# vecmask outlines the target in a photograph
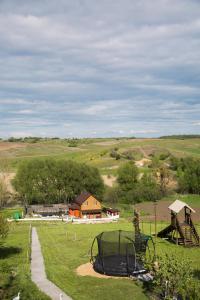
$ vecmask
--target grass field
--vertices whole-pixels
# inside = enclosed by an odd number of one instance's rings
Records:
[[[133,299],[137,300],[144,299],[149,299],[142,287],[129,279],[109,279],[95,278],[87,276],[83,277],[76,274],[76,268],[80,265],[88,262],[90,258],[89,251],[94,237],[102,231],[117,230],[117,229],[132,230],[132,223],[125,220],[118,223],[111,224],[77,225],[61,223],[34,223],[37,228],[44,258],[46,270],[48,278],[76,300],[89,299],[100,299],[122,299],[126,300]],[[13,223],[3,251],[1,248],[0,273],[0,293],[4,289],[5,293],[0,299],[11,299],[20,290],[22,294],[22,299],[38,300],[49,299],[41,293],[31,281],[30,276],[29,245],[29,224]],[[198,277],[200,270],[200,248],[195,248],[189,249],[174,245],[162,240],[158,239],[157,246],[157,254],[175,252],[178,257],[187,257],[192,261],[192,265]],[[149,230],[148,224],[144,224],[143,229],[147,234]],[[16,271],[16,277],[12,278],[11,273]],[[159,224],[160,228],[166,224]]]
[[[40,292],[35,285],[31,280],[30,265],[30,255],[29,224],[24,224],[12,223],[10,226],[10,231],[5,243],[0,249],[0,299],[4,300],[8,300],[13,299],[13,297],[17,295],[20,290],[22,297],[21,299],[40,300],[49,300],[49,297]]]
[[[180,157],[189,156],[200,157],[200,139],[183,139],[185,140],[177,139],[91,139],[89,140],[79,140],[77,147],[69,147],[69,143],[64,140],[57,140],[43,141],[32,144],[28,143],[10,143],[0,142],[0,163],[6,159],[12,169],[16,169],[21,160],[28,160],[32,158],[38,158],[40,159],[50,157],[57,159],[66,159],[75,160],[78,162],[84,162],[94,166],[98,167],[102,174],[116,174],[116,167],[123,163],[124,159],[117,160],[109,156],[112,149],[117,148],[119,153],[123,153],[125,151],[130,150],[134,151],[136,160],[143,156],[153,149],[158,152],[163,150],[168,151],[174,155]]]

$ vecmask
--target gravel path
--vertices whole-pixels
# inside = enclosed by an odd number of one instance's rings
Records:
[[[31,263],[31,267],[32,281],[37,285],[39,289],[49,296],[52,300],[71,300],[73,299],[68,296],[60,289],[57,286],[47,279],[45,271],[45,268],[40,244],[37,233],[36,228],[32,228],[32,246]],[[60,296],[62,293],[62,297]]]

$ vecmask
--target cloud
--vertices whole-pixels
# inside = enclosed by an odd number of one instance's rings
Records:
[[[193,0],[156,0],[152,2],[145,0],[120,0],[116,2],[105,0],[95,3],[91,0],[57,1],[30,1],[20,0],[20,6],[17,0],[2,0],[0,14],[0,63],[1,67],[0,82],[0,120],[1,128],[0,135],[5,136],[12,134],[14,125],[17,132],[27,132],[38,136],[42,132],[50,136],[64,136],[72,133],[77,136],[89,136],[96,132],[95,136],[106,136],[119,134],[127,135],[131,134],[152,136],[182,132],[189,133],[198,133],[198,126],[194,127],[200,112],[199,97],[200,93],[199,82],[200,63],[199,59],[200,43],[200,19],[199,15],[200,5],[199,1]],[[66,132],[70,126],[70,133]]]
[[[200,126],[200,121],[198,122],[193,123],[194,126]]]

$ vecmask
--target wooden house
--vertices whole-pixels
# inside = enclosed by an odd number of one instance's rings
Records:
[[[74,216],[78,218],[101,218],[102,209],[101,207],[101,203],[93,196],[89,193],[85,192],[82,192],[69,206],[69,214],[70,216]]]

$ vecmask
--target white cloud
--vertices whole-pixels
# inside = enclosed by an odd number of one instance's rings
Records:
[[[133,134],[153,135],[184,130],[188,132],[194,130],[198,131],[198,126],[193,126],[200,112],[199,99],[200,92],[198,78],[200,67],[199,55],[200,47],[200,2],[193,0],[157,0],[153,1],[143,0],[120,0],[116,2],[104,0],[95,3],[91,0],[79,1],[58,1],[39,2],[21,0],[21,5],[15,0],[10,1],[2,1],[0,15],[0,63],[1,67],[0,82],[0,119],[1,127],[5,124],[3,133],[12,131],[9,126],[17,126],[16,131],[22,132],[27,125],[29,132],[37,133],[39,128],[48,135],[61,135],[68,134],[64,131],[71,125],[74,134],[88,136],[91,132],[91,128],[95,128],[97,135],[113,134],[122,130],[123,134],[134,130]]]
[[[198,122],[193,123],[194,126],[200,126],[200,121]]]

